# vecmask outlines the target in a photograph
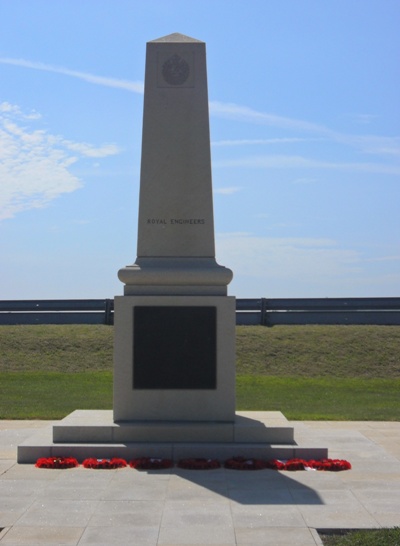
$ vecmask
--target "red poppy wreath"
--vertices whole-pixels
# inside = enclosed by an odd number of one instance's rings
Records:
[[[123,459],[119,458],[103,459],[89,458],[84,460],[82,464],[84,468],[95,469],[111,469],[122,468],[127,466],[127,462]]]
[[[173,466],[173,461],[169,459],[144,457],[140,458],[134,459],[129,462],[129,467],[139,470],[165,469],[169,468]]]
[[[71,468],[79,466],[78,462],[75,458],[69,457],[49,457],[47,458],[39,458],[35,465],[38,468],[43,468],[62,469]]]

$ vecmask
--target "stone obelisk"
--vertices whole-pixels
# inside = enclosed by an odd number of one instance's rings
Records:
[[[205,43],[179,34],[174,34],[147,43],[139,212],[137,256],[136,263],[119,271],[119,279],[126,284],[124,295],[149,294],[207,294],[226,295],[226,288],[232,277],[231,271],[216,264],[215,256],[208,101]]]
[[[137,257],[135,263],[120,270],[117,276],[125,284],[124,295],[115,299],[114,421],[136,420],[233,421],[235,416],[234,371],[235,349],[235,298],[227,296],[227,287],[233,275],[230,270],[217,264],[215,256],[208,102],[205,43],[180,34],[171,35],[147,43],[138,230]]]

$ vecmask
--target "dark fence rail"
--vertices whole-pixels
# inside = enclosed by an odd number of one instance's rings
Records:
[[[114,303],[113,299],[93,300],[14,300],[0,301],[0,325],[67,324],[100,324],[113,325],[113,317]]]
[[[263,325],[267,326],[282,325],[324,324],[329,325],[400,325],[400,298],[355,298],[273,299],[262,298],[258,299],[236,299],[236,324],[241,325]],[[114,299],[93,299],[89,300],[12,300],[0,301],[0,325],[39,324],[100,324],[113,325]]]
[[[258,300],[237,300],[237,324],[247,324],[251,325],[260,324],[267,326],[282,325],[295,325],[314,324],[337,325],[400,325],[400,298],[338,298],[292,299],[268,299],[262,298]]]

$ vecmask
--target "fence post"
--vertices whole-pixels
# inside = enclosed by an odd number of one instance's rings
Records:
[[[105,302],[105,317],[104,324],[107,325],[113,325],[113,319],[112,312],[111,314],[113,300],[109,299],[106,299]]]
[[[267,311],[267,299],[265,298],[261,298],[261,318],[260,323],[262,326],[266,326],[267,324],[266,309]]]

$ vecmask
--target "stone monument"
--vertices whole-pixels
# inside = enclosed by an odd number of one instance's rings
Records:
[[[119,279],[125,283],[124,296],[115,297],[114,421],[146,420],[233,421],[235,414],[235,298],[227,296],[227,286],[232,278],[232,271],[215,263],[215,255],[208,104],[205,43],[179,34],[173,34],[147,43],[137,253],[136,263],[119,270]]]
[[[215,257],[205,43],[180,34],[174,34],[147,43],[137,256],[135,263],[120,270],[119,278],[125,284],[124,295],[115,298],[114,389],[113,410],[76,410],[59,422],[36,434],[18,446],[18,463],[33,463],[39,457],[76,457],[79,461],[89,457],[164,457],[176,460],[182,457],[214,457],[222,459],[237,455],[266,458],[319,458],[328,456],[325,448],[301,448],[294,442],[293,429],[279,411],[261,412],[235,412],[235,298],[227,295],[227,287],[233,275],[230,270],[217,264]]]

